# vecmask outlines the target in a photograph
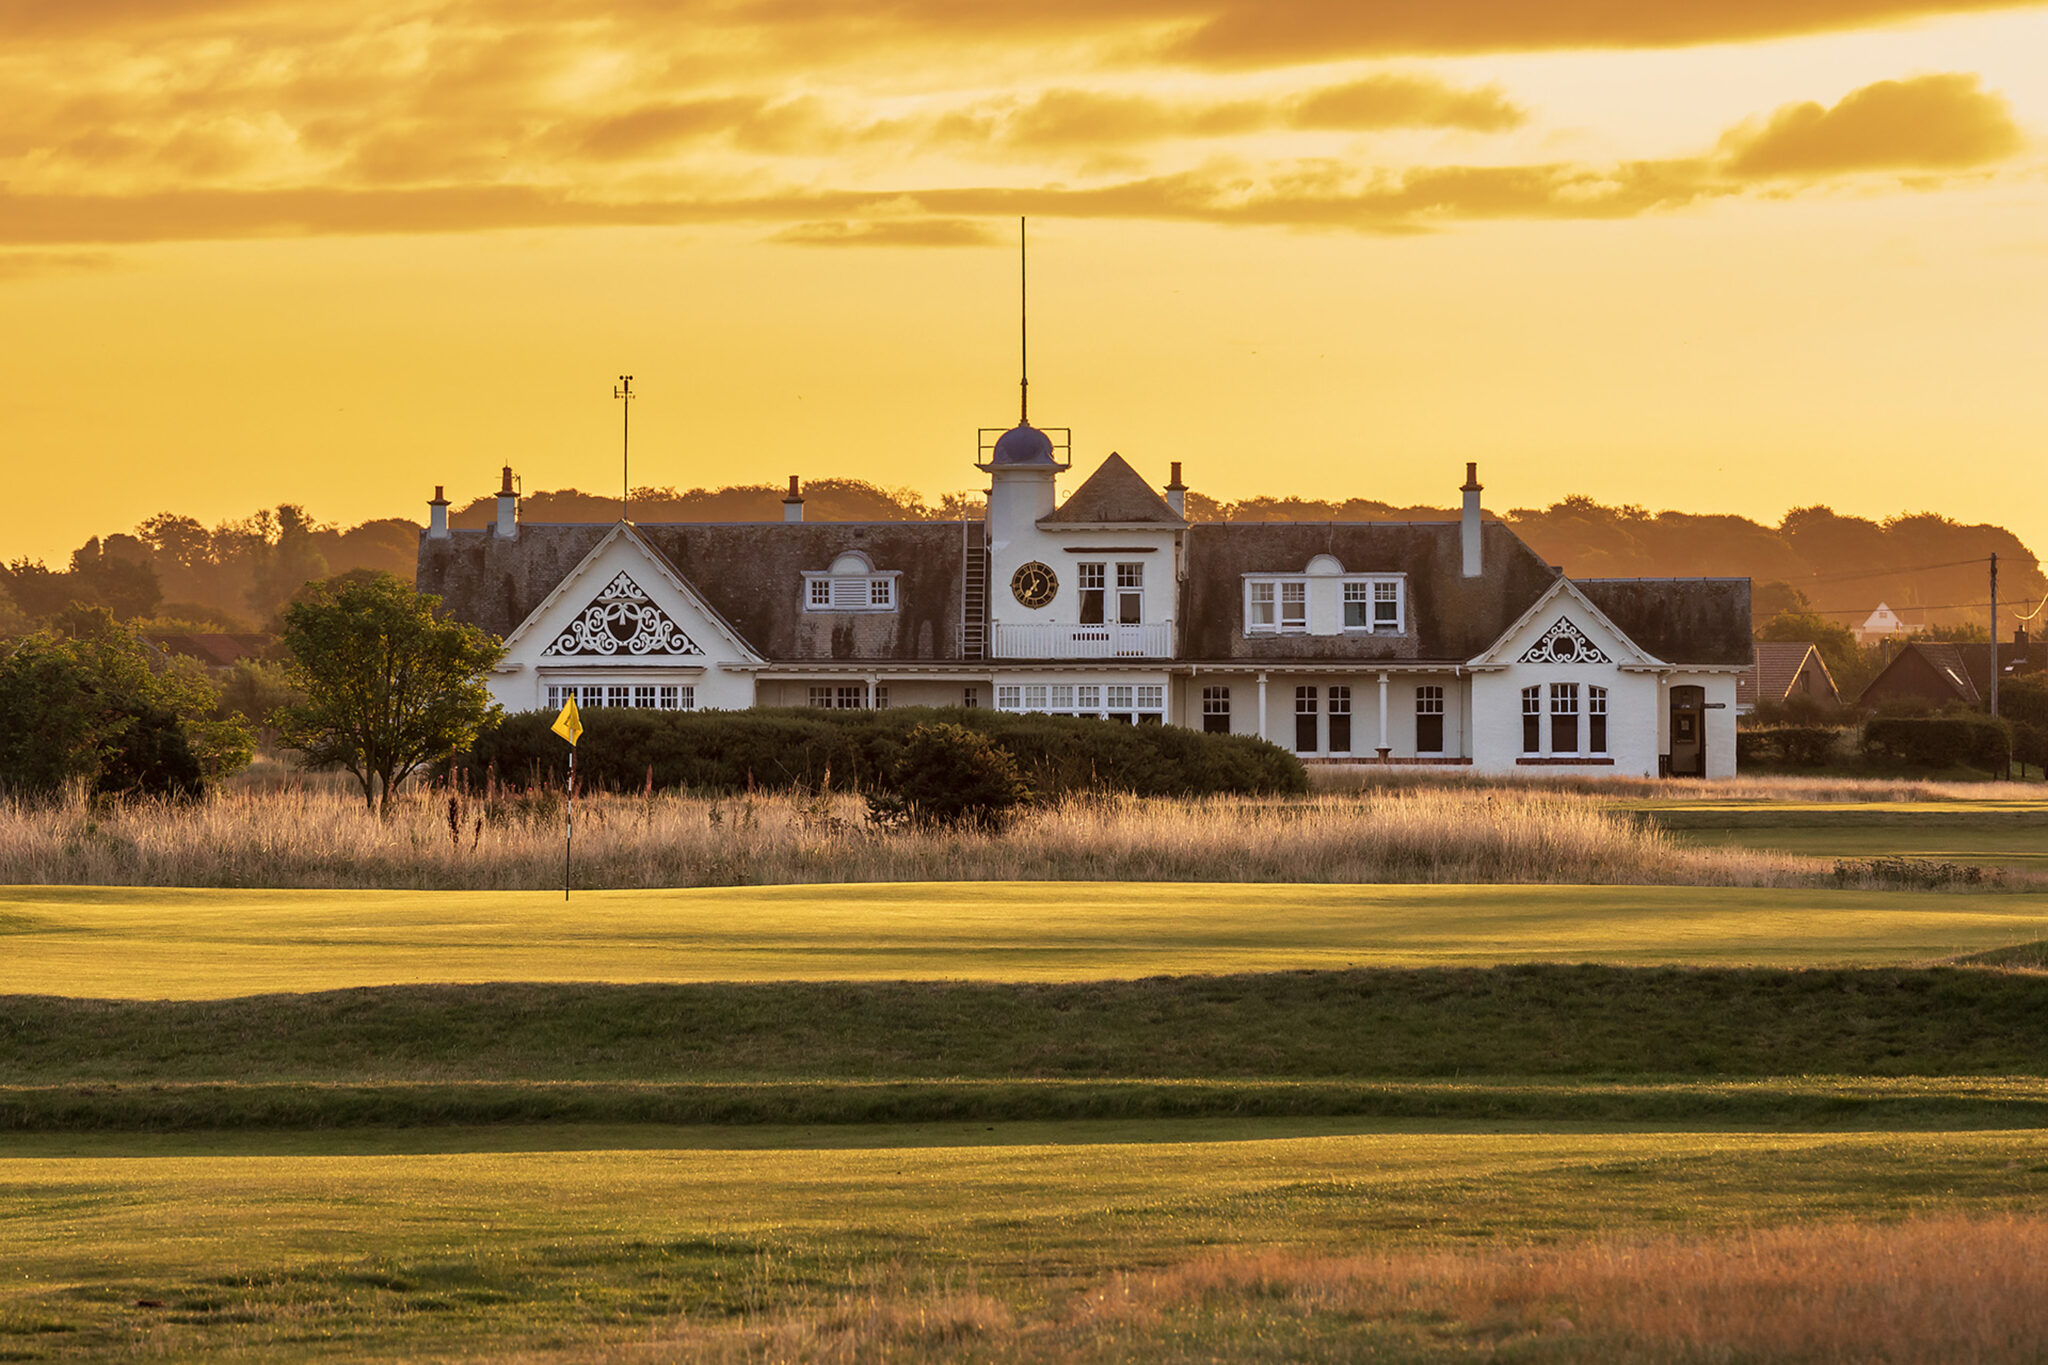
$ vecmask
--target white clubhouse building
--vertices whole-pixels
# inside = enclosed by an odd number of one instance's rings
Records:
[[[1179,463],[1161,492],[1113,453],[1061,503],[1062,450],[1047,433],[1024,423],[983,444],[979,466],[990,478],[985,522],[805,522],[795,478],[781,523],[523,524],[508,468],[491,527],[453,531],[439,490],[420,546],[418,584],[456,615],[505,637],[508,652],[489,685],[507,711],[554,710],[572,693],[583,707],[984,706],[1259,735],[1310,760],[1448,766],[1499,774],[1571,768],[1597,774],[1729,776],[1735,771],[1735,680],[1752,662],[1748,579],[1568,579],[1480,509],[1476,468],[1468,465],[1461,520],[1436,522],[1194,523],[1186,521]]]

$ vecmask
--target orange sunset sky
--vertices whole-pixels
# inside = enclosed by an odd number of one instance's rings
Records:
[[[937,0],[577,0],[0,0],[0,451],[0,556],[63,560],[82,539],[170,509],[211,522],[292,500],[328,521],[423,515],[435,482],[466,501],[512,463],[529,489],[618,487],[618,373],[635,375],[634,482],[681,486],[847,475],[935,494],[974,487],[975,429],[1015,420],[1017,214],[1032,215],[1032,418],[1071,427],[1084,469],[1115,448],[1155,480],[1178,458],[1197,490],[1454,503],[1466,459],[1479,460],[1489,508],[1544,505],[1568,495],[1763,518],[1815,501],[1870,517],[1923,509],[2004,524],[2048,550],[2048,6],[1927,0],[1042,0],[1025,6]]]

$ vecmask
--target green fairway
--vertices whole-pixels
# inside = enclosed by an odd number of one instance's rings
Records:
[[[524,1150],[416,1151],[368,1154],[344,1138],[227,1144],[220,1152],[132,1139],[0,1150],[0,1225],[9,1277],[0,1340],[51,1359],[260,1350],[290,1359],[640,1342],[689,1318],[702,1325],[808,1307],[878,1278],[915,1289],[964,1283],[1021,1313],[1038,1313],[1113,1272],[1172,1264],[1204,1249],[1277,1245],[1311,1249],[1519,1242],[1651,1228],[1706,1232],[1799,1220],[2036,1208],[2048,1181],[2048,1144],[2034,1134],[1828,1135],[1376,1132],[1323,1123],[1092,1125],[755,1132],[736,1145],[719,1132],[615,1132],[610,1146],[548,1143],[546,1129],[521,1133]]]
[[[1055,980],[1380,965],[1570,962],[1798,965],[1912,963],[2048,937],[2048,896],[1699,887],[1030,883],[842,885],[579,893],[569,904],[549,893],[16,888],[0,893],[0,994],[192,999],[422,982],[953,978]]]
[[[1765,849],[1810,857],[1859,859],[1900,858],[1973,864],[2019,872],[2048,873],[2048,829],[2025,824],[1975,821],[1919,821],[1886,825],[1813,825],[1789,822],[1779,825],[1717,829],[1685,827],[1672,830],[1684,842],[1705,846]]]

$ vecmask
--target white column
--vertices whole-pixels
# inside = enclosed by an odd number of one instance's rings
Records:
[[[1388,734],[1389,698],[1389,674],[1383,671],[1378,674],[1378,718],[1377,747],[1381,758],[1385,760],[1392,748]]]
[[[1267,675],[1262,672],[1257,675],[1257,697],[1258,737],[1262,740],[1268,739],[1267,694]]]

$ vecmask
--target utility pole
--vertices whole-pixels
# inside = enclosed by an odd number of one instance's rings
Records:
[[[1990,595],[1989,700],[1990,714],[1995,720],[1999,715],[1999,665],[1998,586],[1998,556],[1994,551],[1990,557]]]
[[[620,384],[615,386],[613,392],[614,398],[620,400],[622,405],[622,489],[621,522],[626,521],[630,492],[629,454],[629,425],[630,403],[635,396],[630,390],[631,375],[620,376]]]

